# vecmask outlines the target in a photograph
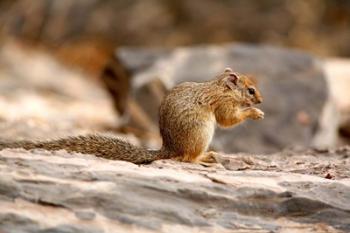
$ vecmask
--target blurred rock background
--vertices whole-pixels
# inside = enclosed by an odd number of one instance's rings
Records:
[[[334,146],[348,143],[349,138],[350,98],[346,91],[350,84],[349,77],[349,64],[345,58],[350,55],[350,2],[341,0],[327,1],[310,0],[282,1],[267,0],[263,1],[230,1],[226,0],[160,1],[155,0],[145,1],[79,0],[75,1],[65,0],[1,0],[0,6],[2,57],[3,77],[19,77],[30,79],[26,82],[10,79],[14,86],[19,85],[27,94],[28,86],[39,84],[47,89],[46,93],[67,95],[72,97],[72,93],[88,101],[86,105],[78,104],[74,111],[80,112],[82,107],[93,103],[90,93],[100,93],[100,100],[95,96],[94,101],[104,101],[105,107],[98,121],[92,117],[97,124],[91,128],[98,131],[130,133],[148,141],[156,140],[151,145],[160,146],[157,127],[157,109],[162,97],[172,85],[185,80],[208,80],[219,71],[218,67],[234,65],[239,71],[251,73],[265,77],[271,76],[270,81],[282,76],[287,80],[302,76],[319,94],[313,95],[315,99],[304,96],[310,102],[304,102],[289,96],[297,96],[296,91],[308,87],[286,84],[290,94],[285,98],[300,104],[305,103],[305,107],[295,107],[292,113],[286,108],[292,104],[286,100],[274,105],[269,98],[265,102],[273,106],[265,106],[266,110],[271,109],[271,122],[277,121],[272,115],[279,111],[279,116],[285,115],[284,120],[280,119],[281,125],[262,124],[262,129],[278,128],[287,123],[289,118],[296,119],[295,127],[301,128],[293,133],[296,141],[303,141],[302,145],[321,145]],[[303,56],[283,53],[275,55],[272,63],[260,68],[255,64],[263,64],[264,52],[252,52],[248,47],[236,56],[234,51],[231,58],[212,54],[204,48],[202,60],[192,72],[182,73],[178,71],[186,69],[195,61],[190,59],[185,66],[175,64],[177,59],[165,66],[163,60],[170,59],[168,55],[174,47],[213,44],[224,48],[227,43],[233,45],[241,43],[257,46],[257,51],[265,46],[284,47],[306,51],[318,58],[311,58],[307,53]],[[73,131],[66,132],[67,125],[81,125],[70,129],[86,129],[95,123],[84,122],[85,117],[93,116],[94,108],[92,107],[83,114],[76,113],[74,118],[69,120],[61,134],[56,129],[55,134],[64,135]],[[292,131],[287,129],[283,141],[267,132],[258,141],[262,144],[272,144],[278,149],[297,144],[286,135]],[[225,133],[219,144],[215,143],[213,149],[235,151],[248,150],[243,139],[234,146],[224,138],[237,138],[237,136]],[[251,139],[256,131],[262,131],[248,125],[236,131],[258,144],[256,140]],[[133,56],[123,56],[123,51],[118,48],[126,46],[156,48],[145,53],[141,48],[128,50]],[[279,95],[277,88],[268,88],[274,83],[266,84],[262,82],[266,97]],[[177,73],[170,74],[173,84],[169,86],[167,75],[161,72],[167,67],[177,67]],[[57,112],[52,115],[52,119],[64,112],[63,108],[54,108]],[[74,88],[75,76],[79,76],[79,88]],[[314,81],[306,77],[320,76],[322,81]],[[92,85],[96,87],[96,91],[89,90],[85,85]],[[201,66],[207,67],[207,72],[200,71]],[[265,147],[258,146],[254,151],[260,151]],[[297,65],[293,60],[299,60],[303,65]],[[216,67],[209,68],[207,64],[216,64]],[[299,66],[299,71],[294,72],[295,66]],[[271,151],[269,146],[265,146],[266,151]],[[62,122],[58,116],[54,121]],[[12,129],[11,124],[3,127]],[[265,56],[270,56],[272,52],[267,52]],[[331,60],[327,57],[339,57]],[[11,69],[17,69],[14,75]],[[2,78],[3,83],[9,82]],[[41,80],[34,81],[39,76]],[[326,79],[327,85],[322,84]],[[301,70],[308,70],[308,74]],[[314,110],[304,108],[308,106]],[[61,125],[54,123],[55,127]],[[213,62],[218,61],[221,65]]]
[[[0,140],[47,139],[98,132],[120,137],[138,146],[157,148],[161,145],[157,123],[157,110],[162,98],[170,88],[183,81],[206,81],[229,66],[240,72],[255,75],[265,100],[260,106],[267,116],[262,122],[248,121],[232,130],[217,130],[211,148],[219,152],[219,164],[213,167],[162,160],[140,166],[121,161],[112,161],[65,151],[51,152],[40,150],[9,149],[0,151],[0,232],[260,232],[350,232],[350,91],[350,1],[338,0],[135,0],[0,0]]]
[[[350,56],[350,2],[345,0],[313,0],[307,1],[297,0],[293,1],[283,0],[246,1],[242,0],[232,1],[226,0],[210,1],[212,0],[175,1],[167,0],[163,1],[151,0],[147,1],[137,0],[124,1],[104,0],[39,0],[35,1],[27,0],[0,0],[0,14],[3,34],[9,35],[54,49],[59,49],[59,54],[69,61],[81,63],[87,69],[93,69],[100,65],[102,56],[112,48],[122,45],[171,47],[175,46],[208,43],[241,42],[259,44],[264,43],[301,49],[310,51],[315,54],[326,56]],[[93,52],[94,56],[85,58]]]

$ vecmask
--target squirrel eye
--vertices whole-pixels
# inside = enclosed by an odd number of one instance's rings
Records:
[[[255,93],[255,89],[253,88],[248,88],[248,91],[250,95],[254,95]]]

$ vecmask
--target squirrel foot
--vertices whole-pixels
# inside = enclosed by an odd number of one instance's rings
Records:
[[[206,167],[211,167],[216,166],[218,162],[217,157],[218,153],[213,151],[208,151],[210,152],[205,152],[197,161],[197,163],[202,165]]]
[[[200,156],[200,161],[206,162],[209,163],[216,163],[218,162],[217,157],[219,153],[212,151],[208,151],[210,152],[205,152],[203,156],[201,158]]]

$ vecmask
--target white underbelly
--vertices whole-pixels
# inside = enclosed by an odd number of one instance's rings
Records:
[[[215,117],[216,116],[212,115],[210,120],[205,124],[207,124],[203,133],[206,137],[207,141],[205,150],[207,150],[213,138],[215,131]]]

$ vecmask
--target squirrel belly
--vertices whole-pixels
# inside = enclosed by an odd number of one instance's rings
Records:
[[[75,152],[85,154],[91,154],[100,157],[113,160],[121,160],[131,162],[137,164],[142,164],[149,163],[155,160],[168,158],[167,153],[161,150],[149,150],[135,146],[125,141],[112,137],[100,135],[87,135],[85,136],[81,136],[71,137],[48,141],[28,141],[6,142],[0,142],[0,150],[7,148],[22,148],[27,150],[36,149],[44,149],[50,151],[65,150],[68,152]]]

